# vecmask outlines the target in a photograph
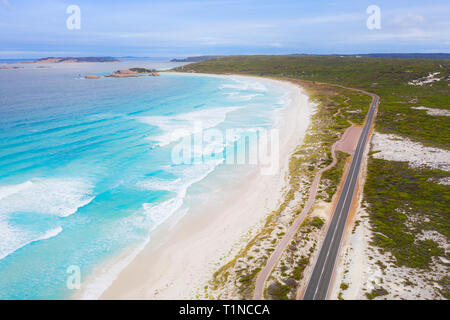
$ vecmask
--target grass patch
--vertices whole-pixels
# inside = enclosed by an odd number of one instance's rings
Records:
[[[385,295],[387,295],[390,293],[387,290],[381,287],[380,288],[374,289],[369,293],[366,293],[366,295],[367,299],[372,300],[377,297]]]
[[[450,278],[447,274],[447,276],[445,276],[441,279],[438,282],[438,283],[441,288],[439,290],[443,297],[447,299],[448,301],[450,298]]]
[[[311,222],[311,225],[317,228],[321,228],[324,224],[323,218],[322,220],[320,217],[314,217]]]
[[[288,296],[287,296],[291,289],[288,285],[282,284],[277,281],[273,283],[268,287],[268,293],[272,299],[277,300],[290,300]]]
[[[322,178],[322,183],[325,187],[323,191],[325,195],[322,199],[327,202],[331,202],[333,197],[336,192],[344,172],[345,165],[350,155],[340,151],[336,152],[337,161],[336,165],[323,173]]]

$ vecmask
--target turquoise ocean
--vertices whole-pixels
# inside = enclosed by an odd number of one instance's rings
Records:
[[[157,77],[83,79],[86,74],[104,75],[118,69],[137,67],[168,69],[181,64],[151,60],[134,60],[117,63],[41,64],[15,64],[25,68],[10,70],[0,70],[0,299],[65,299],[74,297],[75,292],[66,285],[72,265],[80,269],[82,281],[89,278],[97,267],[108,262],[122,252],[135,252],[151,240],[151,234],[160,224],[180,210],[185,210],[187,197],[195,190],[197,202],[209,193],[208,188],[195,189],[195,185],[207,177],[211,179],[219,168],[228,170],[218,154],[198,163],[173,163],[172,150],[182,137],[172,134],[182,129],[189,129],[200,122],[203,129],[215,128],[219,130],[238,129],[235,140],[244,139],[246,132],[258,128],[272,128],[277,124],[277,111],[285,105],[287,93],[283,88],[253,79],[198,75],[164,73]],[[88,297],[97,297],[115,275],[111,274],[104,279]],[[189,206],[195,206],[195,201],[190,201]],[[224,142],[222,150],[229,148]]]

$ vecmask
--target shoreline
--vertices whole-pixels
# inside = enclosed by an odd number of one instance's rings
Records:
[[[312,113],[312,102],[301,87],[290,82],[251,76],[179,73],[177,74],[220,77],[244,78],[268,83],[285,88],[289,95],[285,106],[279,110],[280,136],[284,138],[280,143],[280,165],[276,174],[265,176],[260,174],[260,166],[250,172],[243,183],[237,184],[232,182],[213,191],[211,197],[198,206],[190,209],[180,217],[176,213],[152,232],[151,239],[118,274],[109,287],[101,294],[100,299],[183,299],[194,298],[209,281],[216,270],[234,256],[246,243],[245,238],[258,229],[266,216],[277,207],[287,185],[286,177],[290,156],[295,149],[302,141],[310,122]],[[121,254],[115,260],[119,263]]]

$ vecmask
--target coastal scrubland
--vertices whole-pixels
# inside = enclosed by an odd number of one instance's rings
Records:
[[[356,91],[324,84],[314,84],[308,81],[291,80],[303,87],[317,106],[312,119],[312,123],[301,145],[294,151],[290,159],[288,185],[278,209],[269,214],[265,221],[263,226],[239,253],[217,271],[209,285],[197,297],[216,298],[231,298],[252,299],[256,277],[261,268],[266,262],[269,256],[294,220],[300,213],[306,203],[312,181],[319,170],[329,165],[332,161],[331,148],[333,144],[341,138],[347,128],[353,123],[362,123],[363,119],[359,114],[366,111],[371,100],[369,96]],[[307,268],[311,268],[309,257],[317,251],[317,243],[323,224],[322,218],[315,216],[310,216],[303,224],[293,239],[294,243],[302,243],[302,245],[292,246],[292,250],[285,251],[281,260],[286,260],[280,273],[277,268],[271,277],[266,294],[270,295],[272,288],[277,286],[277,281],[281,281],[281,285],[286,291],[286,285],[290,289],[282,296],[293,298],[299,285],[304,279],[304,273]],[[331,198],[337,189],[332,189],[332,184],[339,179],[330,175],[323,194],[326,198]],[[273,298],[279,298],[275,289]],[[276,280],[279,272],[281,279]],[[306,239],[304,234],[311,234]]]
[[[303,204],[300,199],[298,209],[291,208],[291,202],[296,194],[304,203],[314,173],[331,162],[330,147],[351,123],[362,124],[371,98],[339,86],[361,89],[381,96],[375,127],[376,132],[395,135],[399,139],[408,139],[424,146],[446,150],[450,150],[450,122],[444,111],[450,109],[450,60],[372,58],[328,56],[297,56],[233,56],[186,65],[178,71],[190,72],[240,74],[277,78],[296,82],[307,90],[318,106],[310,129],[302,145],[292,155],[291,162],[289,188],[279,209],[267,217],[266,224],[259,234],[249,242],[246,248],[215,274],[212,285],[205,289],[210,297],[251,298],[255,278],[282,234]],[[426,165],[411,166],[406,159],[399,161],[375,158],[377,150],[372,150],[368,157],[368,165],[361,205],[354,231],[366,229],[368,235],[365,262],[371,273],[380,272],[378,277],[365,276],[361,285],[348,278],[340,285],[338,298],[394,299],[417,298],[448,299],[450,288],[447,274],[449,270],[450,191],[448,171],[436,169]],[[314,255],[320,243],[320,232],[310,232],[317,228],[305,224],[299,231],[292,245],[292,250],[287,250],[268,282],[266,296],[275,299],[294,299],[303,275],[310,266],[311,256],[298,253],[305,247]],[[322,177],[324,192],[318,194],[323,200],[330,201],[342,174],[343,160],[341,155],[338,165]],[[352,297],[348,294],[356,285],[360,287]],[[356,260],[350,249],[346,260]],[[441,109],[440,113],[428,111]]]

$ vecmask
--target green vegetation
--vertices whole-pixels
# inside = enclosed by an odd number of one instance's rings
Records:
[[[273,299],[278,300],[289,300],[288,296],[287,296],[290,291],[291,291],[291,287],[287,285],[284,285],[277,281],[276,281],[269,286],[268,291],[269,294]]]
[[[292,80],[293,82],[301,85],[318,105],[316,113],[312,117],[312,123],[302,143],[292,155],[289,165],[289,187],[279,208],[270,214],[266,219],[264,226],[258,234],[250,240],[244,249],[236,255],[233,259],[223,266],[214,274],[210,288],[213,292],[226,284],[230,279],[230,274],[234,274],[233,278],[246,280],[245,285],[239,280],[234,283],[241,299],[252,299],[255,280],[260,269],[255,267],[256,262],[259,266],[264,266],[270,254],[274,249],[277,243],[282,237],[277,236],[280,232],[277,228],[285,223],[279,217],[287,206],[294,198],[296,192],[303,189],[302,193],[308,196],[309,186],[318,170],[326,166],[332,162],[331,147],[341,136],[350,125],[350,121],[358,122],[355,111],[368,107],[371,99],[365,94],[348,89],[322,84]],[[258,245],[268,239],[272,247],[266,250],[268,254],[255,259],[255,252],[259,249]],[[248,260],[248,256],[252,256],[252,263],[246,268],[236,268],[236,261]],[[317,228],[322,225],[316,218],[315,223]],[[364,102],[366,106],[356,105],[355,103]],[[288,225],[296,218],[294,215]]]
[[[387,295],[390,293],[387,290],[381,287],[380,288],[374,289],[369,293],[366,293],[366,295],[367,299],[371,300],[377,297],[385,295]]]
[[[450,277],[447,275],[442,278],[442,279],[438,281],[438,283],[441,288],[440,290],[439,290],[443,297],[445,297],[448,301],[450,298]]]
[[[425,110],[417,110],[412,107],[424,106],[429,108],[450,109],[450,60],[370,58],[328,56],[297,56],[232,56],[187,65],[177,71],[242,74],[289,80],[302,86],[319,106],[303,144],[294,154],[290,163],[290,188],[281,207],[267,219],[266,228],[261,234],[251,240],[246,250],[249,250],[263,239],[270,236],[275,227],[280,224],[279,215],[293,197],[293,192],[301,189],[303,180],[310,181],[317,171],[331,162],[331,146],[351,123],[362,124],[369,106],[370,96],[341,87],[357,88],[380,95],[380,102],[375,127],[378,132],[396,134],[427,145],[450,150],[450,122],[447,117],[428,115]],[[437,183],[438,179],[448,177],[448,172],[425,169],[412,169],[405,163],[380,160],[369,156],[368,176],[364,190],[364,201],[374,233],[372,244],[393,255],[395,265],[427,270],[430,266],[433,257],[440,256],[450,258],[433,239],[419,237],[423,231],[437,231],[449,240],[450,221],[448,205],[450,201],[450,186]],[[345,157],[341,154],[337,166],[322,176],[326,187],[323,197],[328,202],[334,193],[345,163]],[[420,86],[407,84],[435,72],[439,72],[440,81]],[[443,277],[440,294],[448,299],[448,277]],[[367,294],[368,299],[387,294],[386,290],[382,288]],[[281,287],[278,295],[284,298],[287,288]],[[251,296],[253,288],[249,285],[247,296]],[[245,257],[245,250],[238,257]],[[375,149],[369,155],[375,155]]]
[[[311,225],[317,228],[321,228],[324,224],[324,222],[321,218],[317,217],[314,217],[312,220]]]
[[[407,163],[369,158],[368,177],[364,190],[365,198],[369,208],[370,219],[374,234],[373,243],[382,249],[391,252],[395,258],[396,265],[417,268],[429,268],[432,256],[442,256],[446,253],[432,239],[420,240],[416,238],[425,230],[436,230],[449,240],[450,234],[450,190],[448,186],[435,183],[432,179],[450,177],[449,173],[437,170],[423,169],[419,170],[408,167]]]
[[[152,69],[140,68],[131,68],[128,70],[138,73],[151,73],[156,72],[156,69]]]
[[[377,130],[384,132],[395,133],[412,138],[425,144],[448,148],[450,144],[450,122],[444,117],[437,117],[429,115],[423,110],[410,109],[414,106],[424,106],[432,108],[450,109],[448,80],[450,75],[450,60],[413,59],[369,58],[326,56],[232,56],[188,65],[184,67],[182,71],[243,74],[281,78],[298,79],[315,82],[319,81],[354,88],[359,88],[379,95],[382,99],[377,117]],[[424,77],[433,72],[440,72],[439,77],[443,79],[430,85],[418,86],[408,85],[410,81]],[[366,114],[364,110],[359,114],[355,114],[362,119]]]
[[[306,255],[299,255],[297,251],[298,248],[303,248],[309,240],[308,235],[315,229],[319,229],[324,225],[324,221],[318,217],[311,218],[306,218],[299,229],[291,244],[284,253],[280,261],[281,281],[275,281],[269,285],[265,293],[270,299],[294,299],[296,298],[300,280],[302,280],[304,276],[304,272],[310,261],[312,253],[313,253],[316,247],[315,243],[312,244]],[[287,272],[288,268],[287,265],[291,266],[291,271]]]
[[[309,262],[309,258],[305,258],[307,257],[300,259],[300,260],[297,265],[294,269],[294,276],[293,276],[296,281],[301,280],[303,277],[303,273],[305,269]]]
[[[327,202],[331,202],[333,197],[336,192],[344,172],[345,165],[349,157],[349,154],[339,151],[336,152],[337,161],[336,165],[330,169],[324,172],[322,176],[322,182],[325,186],[324,192],[326,196],[322,199]]]
[[[255,276],[261,269],[262,268],[257,268],[253,270],[252,273],[241,277],[238,281],[242,283],[248,282],[252,280]]]

